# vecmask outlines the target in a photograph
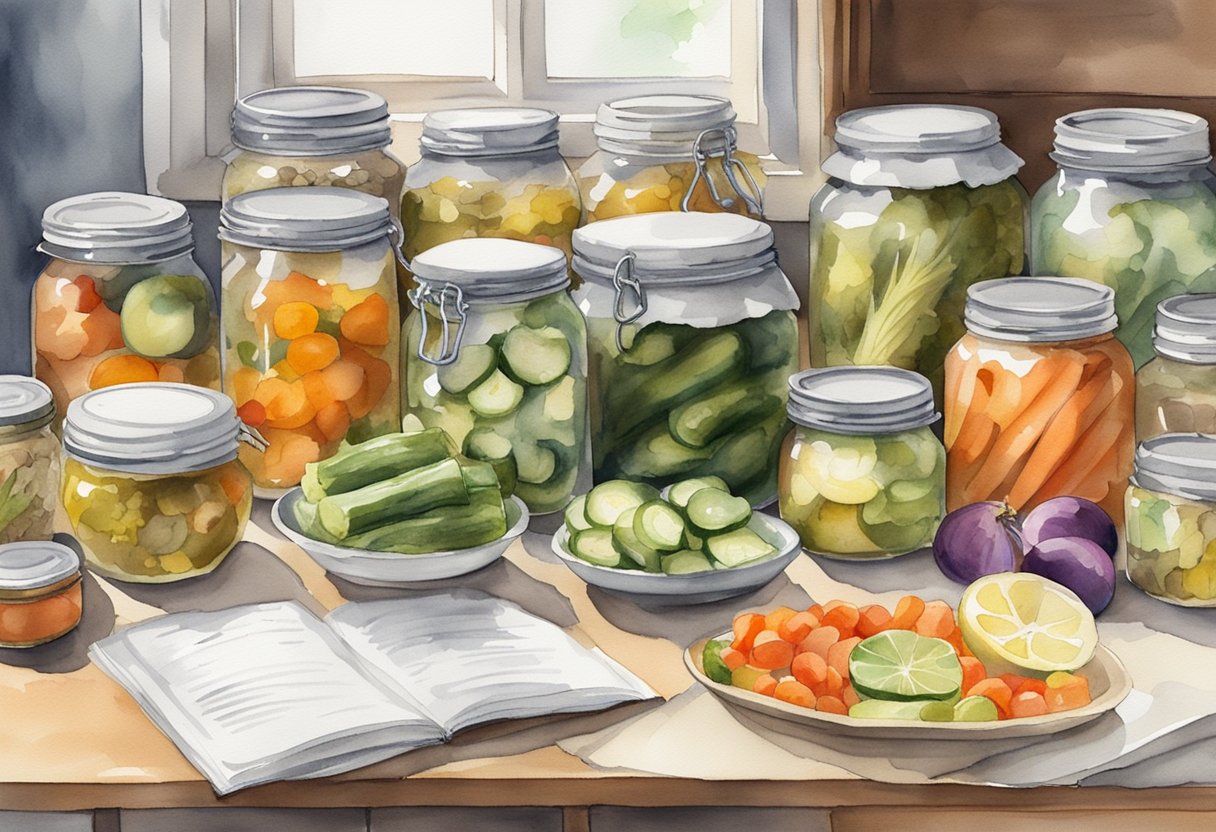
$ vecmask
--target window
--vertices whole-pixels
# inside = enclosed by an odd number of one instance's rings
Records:
[[[432,108],[483,105],[540,106],[562,115],[562,151],[575,162],[595,151],[591,126],[598,103],[614,98],[660,92],[704,93],[729,97],[737,111],[741,145],[764,155],[770,178],[767,200],[770,219],[803,220],[817,177],[821,131],[817,61],[817,3],[792,0],[424,0],[145,0],[145,99],[149,181],[167,195],[198,199],[216,199],[231,105],[235,97],[270,86],[329,84],[362,87],[385,95],[394,118],[394,150],[408,162],[415,158],[421,117]]]

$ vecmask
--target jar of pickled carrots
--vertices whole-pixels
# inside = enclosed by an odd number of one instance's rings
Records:
[[[1136,435],[1139,442],[1163,433],[1196,433],[1216,434],[1216,294],[1174,296],[1158,303],[1153,340],[1155,357],[1137,371],[1136,418]]]
[[[1025,511],[1052,497],[1070,495],[1095,501],[1117,521],[1123,517],[1123,495],[1131,469],[1134,446],[1134,377],[1130,355],[1113,334],[1116,326],[1114,294],[1108,287],[1081,279],[1037,277],[982,281],[968,289],[965,314],[967,332],[945,359],[945,442],[947,450],[947,507],[952,510],[977,501],[1006,500],[1016,509]]]
[[[841,559],[878,559],[899,556],[931,544],[945,510],[945,449],[929,427],[940,418],[935,409],[932,387],[924,377],[909,371],[888,367],[840,367],[800,372],[789,379],[788,416],[795,426],[782,456],[779,483],[780,516],[797,530],[805,547],[813,553]]]
[[[56,430],[71,400],[90,391],[118,384],[161,380],[218,389],[220,378],[218,309],[210,283],[191,255],[194,249],[191,223],[184,206],[164,198],[107,191],[68,198],[49,206],[43,214],[43,241],[38,249],[50,257],[34,284],[32,306],[34,375],[51,389],[56,403]]]
[[[591,488],[590,446],[587,441],[587,354],[585,321],[568,294],[567,259],[559,249],[511,240],[469,239],[440,244],[411,261],[419,284],[409,297],[415,308],[406,322],[401,344],[406,377],[402,409],[428,427],[442,427],[468,456],[495,464],[501,479],[515,480],[515,492],[535,515],[561,511],[573,496]]]
[[[629,214],[672,211],[731,212],[762,218],[765,175],[757,156],[738,148],[734,109],[728,100],[711,96],[677,95],[654,95],[616,100],[599,106],[594,129],[598,150],[580,166],[577,175],[588,222]]]
[[[235,401],[244,424],[259,431],[269,444],[264,454],[243,446],[240,457],[252,473],[259,496],[273,496],[299,484],[306,464],[332,456],[343,440],[355,443],[399,429],[398,338],[399,317],[392,220],[385,200],[349,189],[314,187],[256,191],[233,197],[221,209],[223,328],[225,344],[224,389]]]
[[[52,393],[45,384],[25,376],[3,375],[0,379],[0,544],[16,541],[50,540],[54,530],[54,514],[59,501],[60,463],[61,449],[59,440],[50,427],[55,411]]]
[[[61,637],[75,629],[81,620],[83,605],[82,573],[80,559],[72,549],[62,544],[46,540],[0,544],[0,648],[26,648],[41,645]]]
[[[243,430],[231,399],[219,393],[175,384],[147,383],[92,392],[71,403],[64,425],[63,503],[70,525],[92,568],[110,577],[130,582],[169,582],[209,573],[221,563],[241,537],[253,506],[250,474],[236,458]]]

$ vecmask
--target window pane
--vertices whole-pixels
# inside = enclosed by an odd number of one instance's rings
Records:
[[[545,0],[545,32],[547,71],[550,78],[709,77],[730,75],[731,0],[597,0],[593,3],[582,0]]]
[[[294,59],[296,76],[395,74],[434,76],[494,77],[494,25],[493,0],[339,0],[294,0]]]

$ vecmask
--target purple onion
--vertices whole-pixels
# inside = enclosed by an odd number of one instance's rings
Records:
[[[1062,496],[1047,500],[1028,513],[1022,523],[1021,532],[1026,547],[1031,548],[1042,542],[1058,538],[1082,538],[1093,542],[1114,559],[1118,544],[1117,529],[1113,521],[1101,507],[1091,501],[1071,496]]]
[[[1064,586],[1073,591],[1095,615],[1105,609],[1114,596],[1116,579],[1113,561],[1100,545],[1089,539],[1074,537],[1061,537],[1042,541],[1026,553],[1022,563],[1021,571],[1034,573]]]
[[[950,512],[943,520],[933,541],[934,558],[942,573],[955,582],[967,584],[983,576],[1003,572],[1014,571],[1022,552],[1022,545],[1015,528],[1016,514],[1008,505],[998,502],[978,502]]]

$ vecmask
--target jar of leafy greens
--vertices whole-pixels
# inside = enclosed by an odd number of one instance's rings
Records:
[[[1153,339],[1155,357],[1137,371],[1136,414],[1136,434],[1139,442],[1163,433],[1191,433],[1216,434],[1216,294],[1176,295],[1158,304]]]
[[[1119,325],[1116,335],[1127,347],[1138,369],[1153,357],[1152,330],[1157,303],[1175,294],[1216,291],[1216,179],[1208,166],[1211,159],[1208,121],[1192,114],[1168,110],[1115,108],[1083,111],[1064,116],[1056,122],[1054,158],[1060,172],[1037,191],[1031,209],[1033,273],[1088,278],[1114,288]]]
[[[52,393],[46,385],[34,379],[15,375],[0,376],[0,543],[51,539],[60,478],[60,443],[50,427],[55,411]]]
[[[894,105],[848,111],[836,119],[836,151],[821,166],[830,179],[812,199],[810,223],[811,365],[817,367],[844,365],[891,365],[916,371],[930,379],[939,405],[942,398],[944,357],[963,332],[963,307],[967,288],[976,281],[1023,273],[1027,195],[1014,176],[1023,161],[1000,142],[1000,127],[994,113],[971,107],[935,105]]]
[[[765,223],[734,214],[669,212],[617,218],[590,224],[574,232],[575,269],[585,280],[573,297],[587,317],[591,368],[591,430],[595,480],[628,479],[662,487],[684,478],[714,475],[724,480],[732,492],[759,506],[776,497],[778,457],[789,425],[785,413],[788,377],[798,369],[797,297],[776,261],[772,231]]]
[[[508,492],[511,485],[533,514],[561,511],[573,495],[591,487],[590,451],[587,441],[587,336],[585,322],[566,291],[569,284],[565,254],[557,248],[518,241],[482,238],[446,242],[416,256],[411,263],[419,285],[409,296],[414,308],[404,325],[401,346],[406,377],[401,407],[427,427],[442,427],[469,457],[493,464]]]

